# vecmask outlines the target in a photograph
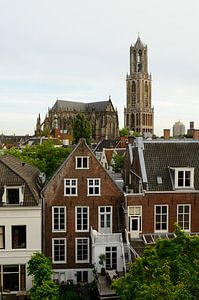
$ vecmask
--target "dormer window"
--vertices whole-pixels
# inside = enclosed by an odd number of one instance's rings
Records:
[[[89,157],[87,156],[77,156],[76,159],[76,169],[89,169]]]
[[[194,168],[184,168],[179,167],[175,168],[171,168],[173,171],[174,169],[174,185],[175,189],[187,189],[194,188]]]
[[[4,192],[2,197],[2,201],[4,204],[11,205],[19,205],[23,203],[24,193],[24,186],[4,186]]]

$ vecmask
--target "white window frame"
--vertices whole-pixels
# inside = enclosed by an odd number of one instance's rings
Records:
[[[24,200],[24,191],[25,187],[24,185],[18,186],[10,186],[4,185],[4,192],[2,196],[2,203],[5,205],[22,205]],[[7,194],[7,190],[11,190],[9,189],[18,189],[19,191],[19,203],[13,203],[13,204],[8,202]]]
[[[65,178],[64,181],[64,196],[70,196],[74,197],[72,196],[77,196],[78,193],[77,188],[78,179],[74,178]],[[66,192],[66,188],[69,188],[70,190],[70,194],[67,194]],[[75,188],[76,193],[74,195],[72,192],[72,188]],[[69,184],[67,184],[67,180],[69,180]],[[75,184],[74,186],[73,182],[74,180]]]
[[[168,228],[169,224],[168,225],[169,215],[169,205],[165,204],[156,204],[158,205],[154,205],[154,232],[157,233],[163,233],[168,232]],[[156,229],[156,215],[159,215],[157,214],[156,213],[156,209],[157,207],[161,207],[161,211],[160,216],[161,220],[160,223],[161,227],[160,225],[161,228],[160,229]],[[162,215],[163,217],[162,212],[162,207],[164,207],[162,206],[167,207],[166,222],[166,229],[162,229]]]
[[[106,233],[106,232],[108,233],[112,233],[112,206],[99,206],[98,209],[98,224],[99,232]],[[108,227],[106,226],[107,222],[107,215],[110,215],[110,227]],[[105,226],[103,228],[101,225],[101,216],[104,215],[104,222]],[[106,210],[103,212],[101,212],[100,209],[103,208]],[[105,211],[107,210],[105,209],[110,208],[110,212]],[[110,229],[110,230],[107,229],[111,228]]]
[[[52,238],[52,262],[55,264],[59,264],[66,263],[67,261],[67,247],[66,238]],[[64,241],[64,248],[65,254],[65,258],[64,260],[56,261],[55,258],[55,248],[54,250],[55,245],[55,241]]]
[[[139,233],[142,233],[142,218],[143,220],[142,215],[142,205],[132,205],[128,206],[128,215],[129,221],[131,217],[138,217],[139,221]],[[139,208],[141,212],[140,214],[132,214],[130,213],[130,209],[131,207],[135,208]],[[130,228],[129,226],[129,230],[130,232]]]
[[[52,232],[66,232],[66,207],[64,206],[52,206]],[[62,229],[60,229],[60,214],[61,214],[60,211],[62,209],[64,209],[64,228]],[[54,220],[55,222],[54,216],[55,218],[55,209],[58,209],[58,226],[59,228],[57,229],[55,229],[55,224]]]
[[[5,226],[4,225],[0,225],[0,250],[6,249],[5,248]]]
[[[105,254],[107,257],[109,252],[110,256],[110,268],[107,268],[107,264],[108,258],[107,261],[105,261],[106,268],[109,269],[113,269],[113,257],[115,253],[116,255],[116,269],[117,271],[118,259],[118,247],[116,246],[106,246],[105,249]],[[110,248],[110,250],[106,249],[109,248]],[[115,249],[116,247],[116,251]]]
[[[87,178],[87,196],[100,196],[101,194],[101,178]],[[90,195],[89,188],[94,188],[92,189],[99,188],[99,193],[95,193],[91,194]],[[96,181],[99,181],[99,185],[96,185]],[[92,185],[91,183],[90,185],[90,181],[93,181]]]
[[[75,231],[78,232],[89,232],[89,207],[87,206],[76,206],[75,209]],[[86,208],[87,210],[87,229],[83,229],[83,220],[84,212],[82,211]],[[77,210],[80,209],[81,209],[81,229],[78,229],[77,218],[78,213]]]
[[[179,215],[183,215],[183,222],[182,220],[183,226],[181,226],[182,230],[187,231],[185,232],[190,232],[191,230],[191,204],[186,204],[186,203],[184,204],[178,204],[177,207],[177,222],[179,225]],[[189,215],[189,228],[187,229],[184,228],[184,221],[185,223],[184,216],[187,214]],[[184,211],[185,206],[188,206],[189,208],[189,213],[186,213]],[[183,207],[183,213],[179,213],[179,207]]]
[[[89,238],[85,238],[84,237],[80,238],[76,238],[75,241],[75,259],[76,263],[89,263],[90,259],[90,245]],[[78,260],[77,256],[78,244],[78,240],[87,240],[87,255],[88,259],[84,260]]]
[[[76,165],[76,169],[89,169],[89,156],[76,156],[75,159]],[[81,161],[81,167],[78,167],[78,162],[79,158]],[[86,167],[84,167],[84,163],[83,162],[85,158],[87,162],[86,165]]]
[[[174,185],[176,189],[193,189],[194,187],[194,168],[183,167],[179,167],[177,168],[170,168],[175,170],[175,172]],[[190,172],[190,185],[188,186],[185,185],[185,172]],[[181,186],[180,187],[178,183],[178,179],[179,173],[180,171],[184,173],[183,178],[183,185]]]

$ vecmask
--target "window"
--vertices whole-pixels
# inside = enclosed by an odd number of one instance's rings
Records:
[[[88,195],[98,195],[96,196],[100,195],[100,180],[99,178],[97,179],[87,179],[88,183]]]
[[[77,196],[77,179],[64,179],[64,195],[67,196]]]
[[[66,239],[64,238],[60,239],[54,238],[52,239],[53,243],[52,248],[53,254],[52,252],[53,263],[66,263]]]
[[[87,283],[88,281],[88,271],[77,271],[77,283],[82,283],[80,282]]]
[[[168,230],[168,205],[156,205],[155,208],[155,232],[167,232]]]
[[[76,263],[89,263],[89,239],[87,238],[76,238]]]
[[[4,292],[9,291],[14,291],[25,290],[26,288],[26,280],[25,265],[1,265],[0,268],[0,275],[2,275],[2,287]]]
[[[76,231],[89,231],[89,207],[76,207]]]
[[[194,188],[194,168],[181,168],[177,167],[179,168],[171,168],[171,169],[175,175],[174,185],[176,189],[183,189],[190,188]]]
[[[106,247],[106,269],[109,270],[113,269],[117,270],[117,247],[113,246],[115,247]]]
[[[112,207],[110,206],[101,206],[98,208],[99,212],[99,231],[103,233],[112,233]]]
[[[129,206],[128,208],[129,224],[129,231],[135,231],[139,233],[140,232],[142,232],[142,206]]]
[[[66,230],[66,207],[61,207],[61,206],[59,207],[52,207],[52,230],[53,232],[60,231],[65,232]]]
[[[85,156],[77,156],[76,159],[76,169],[89,169],[89,157]]]
[[[18,205],[23,203],[24,190],[24,186],[4,186],[4,192],[2,198],[2,202],[5,204],[14,205]]]
[[[5,249],[5,226],[0,226],[0,249]]]
[[[186,204],[182,205],[177,205],[177,220],[178,224],[182,229],[186,231],[190,231],[191,223],[191,205],[189,204]]]
[[[26,248],[26,226],[24,225],[19,225],[17,226],[12,226],[12,249],[15,249]]]

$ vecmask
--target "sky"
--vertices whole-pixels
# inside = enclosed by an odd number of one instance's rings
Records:
[[[152,76],[152,104],[154,108],[154,130],[157,135],[162,135],[163,128],[172,128],[173,124],[179,120],[184,123],[187,130],[190,121],[195,121],[195,128],[199,128],[199,40],[198,36],[199,18],[199,0],[149,0],[136,1],[132,0],[6,0],[0,0],[0,133],[21,135],[34,133],[37,116],[40,112],[42,119],[57,99],[87,102],[106,101],[111,96],[113,104],[117,108],[119,115],[119,127],[123,128],[123,112],[126,105],[126,74],[129,70],[129,51],[130,45],[135,43],[139,32],[142,42],[148,45],[148,69]]]

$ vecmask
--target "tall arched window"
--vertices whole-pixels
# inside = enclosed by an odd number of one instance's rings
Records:
[[[134,80],[132,83],[132,106],[135,106],[136,100],[136,84]]]
[[[144,89],[144,97],[145,105],[147,108],[148,104],[148,86],[147,82],[145,82]]]

